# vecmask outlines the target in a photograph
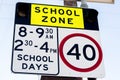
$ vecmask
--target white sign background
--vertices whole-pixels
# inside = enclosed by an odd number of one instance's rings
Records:
[[[78,37],[73,37],[72,39],[68,39],[65,43],[64,46],[63,50],[64,48],[63,52],[65,57],[69,63],[79,68],[84,68],[82,69],[88,68],[95,64],[97,62],[99,55],[96,47],[95,46],[95,44],[94,44],[89,40],[84,38]],[[84,72],[76,71],[67,66],[63,61],[63,59],[62,61],[60,57],[60,74],[58,75],[63,76],[73,76],[77,77],[79,76],[86,77],[90,76],[88,77],[104,77],[105,71],[104,73],[103,61],[103,59],[99,66],[95,69],[90,71]],[[79,52],[82,52],[82,50],[81,50],[84,44],[91,44],[93,46],[95,47],[95,51],[96,51],[96,56],[95,60],[91,61],[90,62],[85,60],[85,58],[84,58],[82,53],[81,53],[80,60],[76,60],[74,55],[73,57],[72,55],[72,57],[65,54],[71,49],[70,47],[75,44],[79,44],[79,50],[80,50]],[[85,34],[93,38],[97,41],[99,45],[101,45],[100,42],[100,38],[99,31],[88,30],[72,29],[65,29],[61,28],[57,31],[59,31],[59,44],[61,44],[61,41],[67,36],[71,34],[75,34],[78,33],[78,34],[80,33]],[[74,49],[73,52],[74,54]],[[90,56],[89,54],[88,56]],[[70,57],[72,58],[69,58]]]
[[[57,38],[57,29],[52,27],[47,27],[26,25],[20,25],[16,24],[15,27],[15,32],[13,46],[14,44],[13,51],[13,58],[12,71],[16,73],[24,73],[41,74],[58,74],[58,68],[59,66],[57,46],[58,45]],[[48,30],[52,29],[53,31],[50,33],[49,34]],[[43,35],[41,34],[42,32],[43,34]],[[51,36],[53,37],[50,37]]]
[[[99,31],[91,30],[72,29],[66,28],[59,28],[51,27],[34,26],[26,25],[15,25],[15,36],[14,40],[13,59],[13,63],[12,68],[13,72],[17,73],[21,73],[40,74],[45,74],[63,76],[82,77],[104,77],[105,73],[104,70],[102,56],[102,52],[100,53],[99,49],[95,43],[88,39],[84,37],[77,36],[69,38],[67,39],[65,43],[64,39],[68,36],[72,34],[83,34],[88,36],[95,40],[98,44],[101,50]],[[93,50],[90,48],[86,48],[86,49],[85,53],[88,58],[91,58],[94,54],[95,56],[93,60],[86,60],[85,56],[82,54],[84,53],[83,50],[84,45],[89,45],[89,44],[94,48],[95,52],[93,55]],[[30,59],[29,56],[39,56],[43,57],[44,56],[48,58],[43,58],[46,60],[37,61],[35,57],[35,59]],[[61,51],[63,51],[63,53],[62,53],[67,62],[73,67],[78,68],[77,70],[72,68],[64,62],[62,58],[61,57]],[[47,29],[51,30],[50,29],[54,30],[52,32],[53,37],[49,38],[47,38],[45,37],[49,34],[45,32],[49,30]],[[78,50],[80,55],[77,57],[79,58],[77,61],[76,56],[76,47],[72,49],[72,47],[76,44],[78,45],[77,50]],[[45,31],[41,38],[38,37],[41,35],[41,29]],[[72,56],[66,54],[66,53],[71,50]],[[28,41],[32,41],[32,45],[26,43],[26,40]],[[62,50],[61,49],[61,45],[63,41],[64,43]],[[97,65],[96,64],[98,65],[93,68],[91,67],[95,65]],[[40,29],[37,33],[36,30],[38,29]],[[21,37],[21,35],[26,35],[23,37]],[[59,53],[57,51],[59,46]],[[18,50],[15,51],[14,49],[17,48]],[[99,60],[99,57],[101,57],[101,60]],[[28,45],[26,47],[25,43],[26,44]],[[58,59],[58,54],[59,54],[59,58]],[[78,69],[82,69],[83,70],[78,70]],[[19,50],[20,49],[24,49],[23,50]],[[48,42],[47,43],[47,44],[44,43]],[[19,44],[23,43],[22,44],[22,45]],[[42,47],[42,49],[39,48]],[[40,60],[40,58],[37,59]],[[46,49],[49,48],[48,50]],[[28,56],[23,56],[26,55]],[[38,33],[40,32],[40,34]],[[59,45],[58,44],[59,41]],[[31,65],[32,63],[32,67]],[[41,67],[40,65],[41,63]],[[25,66],[25,70],[24,68]],[[51,61],[53,62],[50,62]]]

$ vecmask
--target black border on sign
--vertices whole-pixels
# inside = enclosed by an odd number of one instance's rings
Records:
[[[65,37],[61,42],[59,48],[60,56],[62,60],[65,64],[66,66],[73,70],[80,72],[89,72],[94,70],[101,64],[103,56],[102,54],[102,50],[100,46],[96,40],[95,40],[91,37],[85,34],[79,33],[73,33],[75,34],[71,34]],[[88,68],[80,68],[76,67],[68,62],[65,58],[64,55],[63,49],[65,42],[71,38],[76,37],[76,36],[79,37],[83,37],[88,39],[92,41],[96,46],[98,50],[99,57],[97,62],[92,66]]]

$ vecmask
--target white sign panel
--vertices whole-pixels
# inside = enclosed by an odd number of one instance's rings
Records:
[[[99,29],[97,21],[97,16],[98,12],[96,10],[92,9],[85,9],[69,7],[57,6],[38,4],[22,3],[18,3],[16,6],[15,24],[14,27],[13,43],[12,58],[12,64],[11,68],[12,72],[17,73],[33,74],[48,75],[64,76],[81,77],[104,77],[103,58],[102,50],[101,48],[99,34]]]
[[[60,35],[60,41],[59,45],[60,44],[59,48],[60,54],[59,52],[60,56],[61,60],[60,59],[60,64],[63,64],[61,65],[60,65],[60,69],[61,75],[65,75],[66,73],[66,76],[78,77],[80,75],[83,77],[89,77],[87,76],[94,77],[103,77],[104,75],[104,71],[103,73],[104,68],[102,63],[103,56],[100,43],[99,32],[97,31],[80,30],[74,29],[70,29],[62,30],[64,29],[59,29],[59,33],[62,34],[64,31],[64,34],[62,35]],[[95,75],[97,76],[94,76]]]
[[[38,26],[22,25],[15,25],[14,46],[14,55],[13,60],[15,60],[15,62],[13,64],[14,68],[13,69],[14,72],[24,72],[28,73],[30,72],[35,73],[39,73],[44,74],[44,73],[48,74],[46,73],[53,74],[57,74],[58,72],[58,51],[57,51],[58,49],[57,44],[58,46],[57,40],[58,42],[57,37],[57,30],[56,28],[46,27]]]

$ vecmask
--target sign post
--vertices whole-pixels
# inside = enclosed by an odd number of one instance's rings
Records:
[[[41,76],[41,80],[82,80],[82,78],[72,77],[62,77],[56,76],[58,77],[54,76]],[[64,0],[64,6],[77,6],[77,0]]]

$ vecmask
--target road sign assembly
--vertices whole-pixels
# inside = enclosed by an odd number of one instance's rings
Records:
[[[50,75],[60,76],[79,77],[104,77],[104,76],[103,55],[101,47],[100,40],[99,30],[97,18],[98,13],[96,10],[92,9],[88,9],[71,7],[57,6],[53,5],[49,5],[30,3],[17,3],[16,7],[15,20],[14,31],[13,40],[12,57],[11,68],[12,72],[17,73],[31,74]]]

